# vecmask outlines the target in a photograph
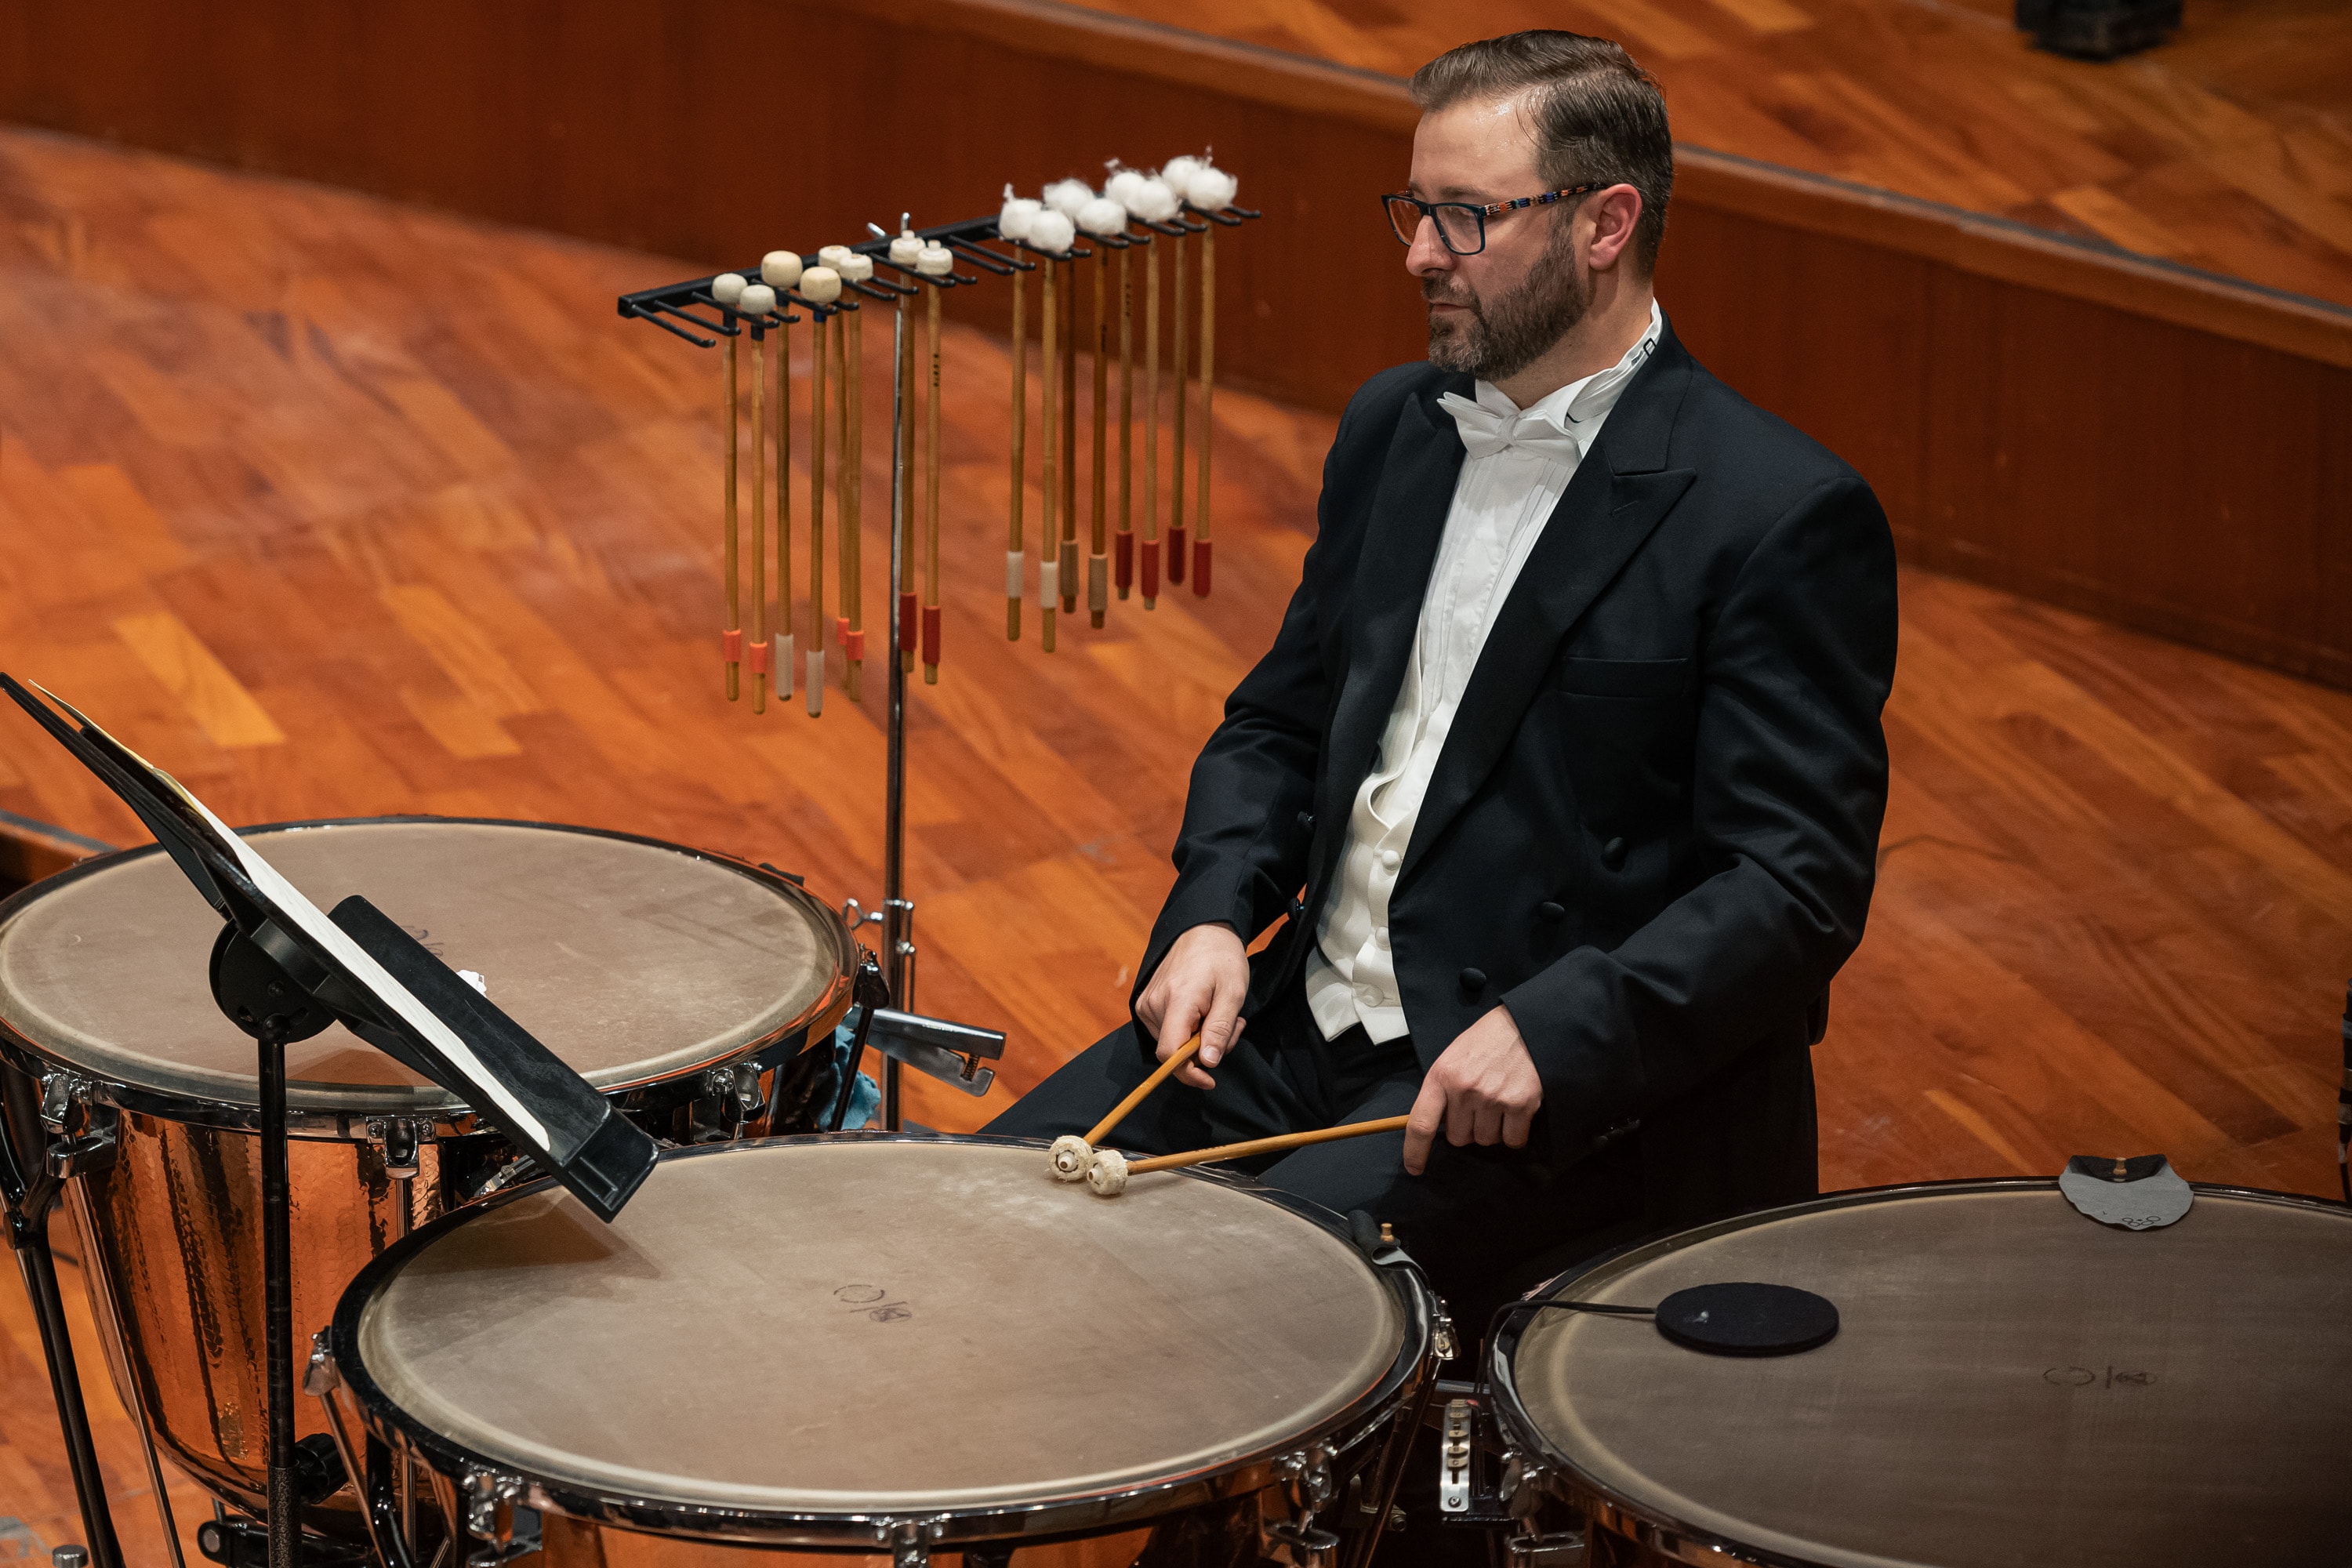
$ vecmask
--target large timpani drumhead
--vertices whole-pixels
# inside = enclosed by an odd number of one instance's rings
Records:
[[[254,830],[246,840],[322,909],[360,892],[455,968],[480,973],[490,999],[593,1084],[607,1090],[653,1081],[730,1056],[837,1003],[846,982],[846,951],[837,920],[811,896],[730,863],[652,841],[526,823],[385,818]],[[18,894],[0,924],[0,1020],[45,1055],[90,1075],[162,1097],[252,1107],[259,1099],[253,1042],[222,1016],[209,992],[208,960],[221,921],[167,857],[152,847],[81,867]],[[298,1111],[408,1112],[451,1108],[453,1098],[337,1026],[288,1049],[290,1106]]]
[[[387,1254],[356,1281],[335,1315],[336,1358],[363,1400],[442,1450],[586,1494],[777,1514],[934,1513],[1117,1492],[1187,1477],[1315,1433],[1393,1381],[1411,1327],[1396,1285],[1332,1229],[1255,1189],[1185,1173],[1139,1178],[1115,1201],[1051,1177],[1042,1144],[930,1138],[768,1141],[669,1154],[609,1228],[552,1187],[468,1210]]]
[[[1646,1321],[1552,1310],[1498,1344],[1508,1419],[1580,1489],[1641,1520],[1769,1561],[1851,1568],[1906,1563],[1948,1568],[2210,1568],[2214,1563],[2343,1564],[2352,1552],[2352,1213],[2311,1200],[2202,1188],[2187,1217],[2168,1227],[2136,1233],[2105,1227],[2074,1210],[2049,1183],[2004,1183],[1839,1197],[1706,1228],[1633,1251],[1557,1289],[1561,1298],[1647,1306],[1691,1284],[1748,1279],[1799,1286],[1831,1299],[1843,1326],[1825,1347],[1778,1360],[1702,1355],[1667,1342]]]

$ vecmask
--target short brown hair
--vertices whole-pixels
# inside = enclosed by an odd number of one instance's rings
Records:
[[[1674,173],[1673,145],[1664,97],[1655,80],[1613,41],[1558,30],[1529,30],[1456,47],[1423,66],[1410,79],[1411,96],[1425,114],[1462,101],[1501,98],[1531,88],[1538,172],[1554,189],[1584,184],[1633,185],[1643,200],[1633,237],[1636,264],[1645,276],[1653,271],[1664,234]]]

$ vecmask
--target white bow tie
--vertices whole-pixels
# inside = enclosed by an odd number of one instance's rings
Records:
[[[1446,393],[1437,401],[1453,416],[1468,456],[1475,459],[1510,449],[1538,458],[1573,464],[1580,458],[1581,444],[1577,437],[1530,413],[1500,414],[1457,394]]]

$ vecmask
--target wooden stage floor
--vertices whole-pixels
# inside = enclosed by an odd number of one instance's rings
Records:
[[[718,358],[614,313],[614,295],[688,273],[688,265],[32,132],[0,132],[0,666],[68,695],[238,821],[416,811],[562,819],[706,845],[802,870],[825,899],[876,899],[880,861],[879,680],[860,711],[834,690],[823,719],[726,704],[718,681]],[[2191,1179],[2330,1192],[2336,1021],[2352,952],[2352,698],[1950,580],[1906,573],[1900,676],[1887,719],[1896,768],[1874,917],[1817,1055],[1827,1185],[2057,1170],[2069,1153],[2166,1152]],[[969,1129],[1120,1018],[1134,961],[1163,891],[1189,763],[1231,685],[1267,642],[1305,547],[1330,419],[1233,395],[1218,398],[1217,593],[1116,607],[1106,632],[1072,631],[1051,657],[1003,640],[1001,610],[1007,354],[1002,342],[956,330],[947,358],[948,666],[938,688],[915,687],[909,853],[924,1008],[1011,1032],[1002,1088],[979,1103],[909,1078],[914,1118]],[[51,1542],[78,1534],[23,1297],[5,1285],[0,1309],[0,1509]],[[130,818],[14,710],[0,715],[0,807],[119,843],[137,837]],[[97,1392],[136,1561],[156,1563],[130,1432]],[[887,334],[870,333],[869,384],[879,420]],[[880,439],[871,441],[866,495],[887,495]],[[882,625],[877,572],[865,613]]]
[[[2120,61],[2091,64],[2040,52],[2012,26],[2013,0],[1487,0],[1423,7],[1382,0],[1080,0],[1083,5],[1394,75],[1406,75],[1446,47],[1523,27],[1560,27],[1617,38],[1662,81],[1678,141],[2062,231],[2289,291],[2352,305],[2352,10],[2335,0],[2191,0],[2183,27],[2168,45]]]

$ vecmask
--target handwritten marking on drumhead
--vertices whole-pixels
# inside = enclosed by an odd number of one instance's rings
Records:
[[[866,1284],[853,1284],[836,1288],[832,1294],[850,1311],[862,1312],[876,1322],[897,1322],[909,1320],[913,1315],[910,1304],[904,1300],[885,1300],[890,1295],[887,1289]]]
[[[2158,1381],[2155,1373],[2139,1370],[2120,1370],[2109,1365],[2102,1371],[2080,1366],[2053,1366],[2042,1373],[2044,1381],[2055,1386],[2083,1388],[2096,1385],[2111,1389],[2117,1385],[2147,1387]]]

